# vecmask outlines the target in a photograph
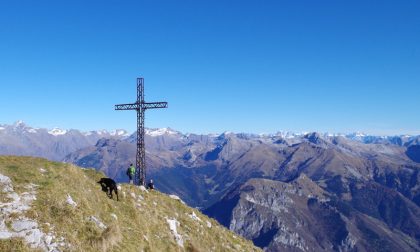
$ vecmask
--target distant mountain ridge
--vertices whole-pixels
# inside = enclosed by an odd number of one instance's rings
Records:
[[[12,131],[22,133],[31,133],[33,134],[46,132],[51,135],[56,136],[64,135],[76,131],[83,135],[87,136],[95,134],[97,135],[114,136],[130,136],[126,130],[120,129],[109,131],[105,130],[87,131],[82,131],[74,129],[69,130],[65,129],[61,129],[56,127],[51,129],[43,128],[35,128],[27,125],[24,121],[20,120],[11,125],[4,124],[0,124],[0,131]]]
[[[116,130],[109,132],[104,130],[84,132],[72,129],[70,130],[65,130],[57,128],[51,129],[39,128],[35,128],[28,126],[22,121],[18,121],[12,125],[0,125],[0,154],[7,155],[20,155],[42,157],[57,161],[61,161],[68,154],[83,148],[96,144],[97,141],[102,138],[111,138],[122,139],[129,136],[125,130]]]
[[[55,127],[51,129],[43,128],[36,128],[29,126],[20,120],[11,125],[4,124],[0,124],[0,132],[3,136],[13,134],[19,134],[23,135],[32,134],[43,134],[47,133],[52,136],[56,137],[75,134],[79,134],[86,137],[95,139],[103,137],[102,138],[116,137],[122,139],[128,137],[135,138],[136,132],[130,134],[129,132],[123,129],[118,129],[109,131],[105,130],[85,131],[74,129],[63,129]],[[152,137],[156,137],[164,135],[176,135],[183,138],[191,136],[196,136],[219,137],[232,134],[245,138],[255,138],[268,139],[270,138],[299,139],[314,132],[306,132],[298,133],[286,131],[280,131],[276,133],[263,133],[259,134],[251,133],[236,133],[228,131],[218,134],[212,133],[206,134],[184,133],[167,127],[168,128],[146,128],[145,133]],[[389,143],[402,146],[408,144],[412,141],[418,139],[418,135],[409,135],[405,134],[401,135],[374,135],[357,132],[345,134],[341,133],[316,133],[323,138],[342,137],[365,143]]]

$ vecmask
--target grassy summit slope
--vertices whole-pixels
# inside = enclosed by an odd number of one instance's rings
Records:
[[[24,251],[33,249],[42,251],[56,249],[63,251],[200,251],[260,251],[252,243],[237,236],[208,217],[176,200],[156,191],[146,192],[137,187],[124,184],[119,192],[120,201],[109,199],[96,182],[105,175],[90,169],[82,169],[73,165],[48,161],[44,159],[25,157],[0,156],[0,205],[2,209],[0,220],[0,251]]]

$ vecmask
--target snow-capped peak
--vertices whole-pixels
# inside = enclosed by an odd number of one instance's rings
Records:
[[[30,133],[35,133],[33,134],[37,133],[37,129],[31,128],[30,127],[27,131]]]
[[[21,120],[18,121],[17,121],[12,125],[12,129],[15,131],[21,131],[25,129],[26,128],[26,124]]]
[[[127,131],[122,129],[115,129],[117,130],[113,130],[109,133],[113,136],[127,136],[129,135]]]
[[[104,130],[89,131],[81,133],[85,136],[96,135],[109,135],[110,133],[106,130],[102,129]]]
[[[127,136],[130,134],[125,130],[121,129],[111,130],[110,132],[106,130],[102,130],[92,131],[83,132],[81,133],[85,136],[98,135],[105,137],[110,136]]]
[[[221,134],[222,135],[226,135],[224,136],[236,134],[234,132],[230,131],[226,131]]]
[[[295,133],[288,131],[280,131],[275,134],[275,136],[276,136],[280,137],[284,139],[291,139],[301,137],[309,133],[307,132]]]
[[[85,136],[89,136],[93,134],[93,131],[89,131],[87,132],[83,132],[81,133]]]
[[[366,134],[359,132],[354,133],[354,136],[357,137],[363,137],[368,136]]]
[[[106,130],[99,130],[95,132],[99,135],[106,135],[110,133]]]
[[[19,120],[15,122],[14,125],[15,127],[24,126],[25,126],[25,123],[21,120]]]
[[[158,129],[146,129],[145,132],[148,135],[154,137],[164,135],[171,135],[178,134],[178,132],[173,130],[169,128],[160,128]]]
[[[48,133],[55,136],[64,135],[67,133],[67,130],[59,129],[60,128],[55,128],[53,129],[48,131]]]

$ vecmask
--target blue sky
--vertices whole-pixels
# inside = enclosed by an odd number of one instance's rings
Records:
[[[169,101],[169,109],[148,111],[146,117],[146,127],[169,127],[185,132],[207,133],[224,131],[265,133],[283,130],[293,131],[348,132],[360,131],[377,134],[420,134],[420,1],[231,1],[0,1],[0,123],[11,123],[21,119],[33,126],[71,128],[86,130],[123,128],[133,131],[135,127],[135,111],[114,111],[114,104],[134,102],[136,94],[136,77],[145,77],[146,101]]]

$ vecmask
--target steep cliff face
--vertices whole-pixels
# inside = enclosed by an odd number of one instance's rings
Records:
[[[410,145],[407,149],[406,154],[409,158],[415,162],[420,163],[420,145],[416,144],[414,145]]]
[[[232,230],[253,241],[256,245],[264,248],[268,251],[399,251],[419,251],[420,222],[419,218],[420,214],[419,208],[400,194],[375,183],[359,184],[352,185],[350,195],[341,198],[323,189],[302,173],[298,178],[289,182],[282,182],[264,179],[253,179],[226,195],[220,202],[207,209],[205,213],[215,218]]]
[[[238,236],[198,211],[185,205],[177,196],[164,194],[125,184],[120,185],[119,200],[109,198],[97,182],[104,175],[92,169],[84,169],[68,164],[51,162],[44,159],[0,156],[0,251],[193,251],[261,251],[250,242]]]

